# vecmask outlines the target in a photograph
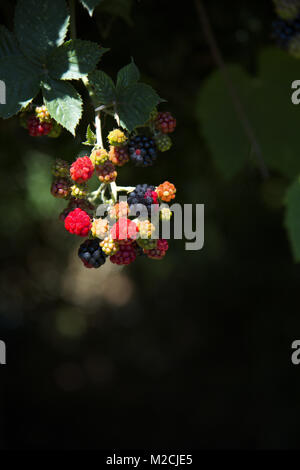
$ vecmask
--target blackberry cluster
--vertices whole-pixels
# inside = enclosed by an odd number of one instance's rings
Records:
[[[158,238],[156,223],[159,207],[160,203],[165,202],[160,216],[161,220],[168,221],[172,214],[167,204],[175,197],[176,187],[167,181],[157,186],[146,184],[138,184],[135,188],[119,186],[115,183],[118,175],[117,170],[131,160],[138,166],[146,167],[152,165],[156,159],[158,150],[163,152],[169,149],[172,143],[168,134],[175,130],[176,120],[168,113],[160,113],[152,112],[150,118],[145,125],[148,129],[145,135],[130,135],[125,131],[116,128],[107,135],[109,150],[96,142],[90,154],[79,157],[71,164],[60,159],[56,160],[52,170],[54,178],[50,191],[54,197],[68,199],[68,205],[59,217],[64,223],[65,228],[70,234],[87,238],[79,247],[78,255],[86,268],[98,268],[105,263],[107,256],[114,265],[129,265],[141,256],[156,260],[163,259],[168,249],[168,242]],[[38,108],[38,118],[44,119],[44,126],[49,118],[46,108]],[[97,189],[91,190],[90,182],[97,179],[101,182]],[[100,217],[97,208],[101,202],[105,205]],[[119,195],[127,193],[127,200],[122,200]]]
[[[79,257],[87,268],[98,268],[105,263],[106,257],[100,245],[100,240],[97,238],[93,239],[88,239],[80,245],[78,252]]]
[[[58,137],[61,132],[61,126],[53,119],[51,117],[45,105],[38,107],[40,106],[33,107],[30,103],[20,114],[20,122],[21,126],[27,129],[30,136],[38,137],[39,136]]]
[[[131,138],[128,144],[128,148],[130,159],[134,162],[136,166],[145,167],[152,166],[157,158],[157,148],[154,139],[142,135],[138,135]]]

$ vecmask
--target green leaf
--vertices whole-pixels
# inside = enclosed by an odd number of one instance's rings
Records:
[[[119,116],[121,125],[130,132],[138,126],[143,125],[149,118],[151,112],[158,103],[162,101],[155,91],[148,85],[141,83],[137,83],[135,84],[121,90],[121,91],[117,96],[117,112]]]
[[[232,103],[231,97],[226,88],[223,76],[218,70],[207,80],[201,90],[197,105],[197,112],[201,127],[201,131],[208,143],[210,149],[214,157],[216,165],[225,178],[229,178],[241,170],[249,155],[250,143],[246,136]],[[227,72],[242,102],[247,102],[252,86],[249,82],[247,74],[238,66],[227,66]]]
[[[82,101],[80,96],[72,85],[61,81],[49,79],[48,81],[43,83],[43,91],[44,101],[51,116],[54,119],[74,135],[76,127],[80,120],[82,113]]]
[[[0,59],[0,80],[5,83],[6,93],[6,104],[0,104],[0,116],[3,118],[8,118],[16,114],[32,100],[38,93],[40,86],[40,82],[41,70],[28,60],[22,55],[12,55]]]
[[[116,94],[115,86],[112,80],[108,75],[101,71],[97,70],[89,74],[88,78],[89,82],[93,89],[95,94],[95,97],[99,100],[99,104],[103,104],[106,105],[110,104],[115,100]]]
[[[124,88],[138,82],[140,75],[139,71],[132,58],[131,63],[122,68],[118,73],[117,77],[117,81],[116,88],[117,86],[117,91],[121,91],[121,88]]]
[[[240,101],[254,132],[261,149],[264,160],[269,167],[289,177],[293,177],[300,172],[300,164],[298,138],[299,132],[300,106],[293,105],[291,101],[292,90],[290,85],[299,75],[299,61],[277,48],[267,48],[260,53],[258,72],[258,78],[252,77],[244,72],[242,68],[237,66],[228,66],[227,70]],[[236,174],[249,158],[251,144],[235,111],[221,72],[215,72],[206,82],[200,92],[197,104],[197,112],[201,131],[206,139],[218,169],[228,178]],[[255,156],[252,151],[251,159],[255,162]]]
[[[93,16],[94,9],[100,4],[102,0],[80,0],[81,4],[87,9],[91,17],[92,16]]]
[[[12,33],[7,29],[4,26],[0,25],[0,59],[13,55],[21,55],[20,50],[18,46],[17,41],[13,33]]]
[[[89,124],[87,128],[86,135],[86,141],[82,143],[85,145],[95,146],[97,140],[96,135],[91,129],[90,124]]]
[[[300,184],[299,180],[294,181],[287,191],[286,204],[285,226],[286,226],[292,249],[294,258],[296,262],[300,262]]]
[[[19,0],[16,7],[15,14],[15,33],[22,51],[30,58],[35,61],[41,61],[45,63],[47,55],[56,47],[62,44],[66,35],[69,23],[69,16],[67,6],[65,0]]]
[[[110,49],[101,48],[98,44],[88,41],[77,39],[75,40],[69,40],[59,47],[55,49],[48,59],[47,63],[47,67],[52,78],[65,80],[76,79],[80,79],[95,69],[96,66],[102,55]]]

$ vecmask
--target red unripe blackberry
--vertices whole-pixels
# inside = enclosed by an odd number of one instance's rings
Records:
[[[157,244],[155,248],[149,250],[145,249],[144,252],[147,254],[148,258],[153,259],[159,260],[163,258],[165,255],[168,249],[169,248],[168,243],[165,239],[158,239],[157,242]]]
[[[54,181],[53,182],[51,188],[51,193],[54,197],[61,198],[65,198],[69,195],[70,189],[70,185],[68,180],[63,178],[61,178]]]
[[[123,245],[132,243],[137,237],[138,228],[136,224],[132,221],[124,217],[122,217],[113,225],[110,231],[110,235],[112,239],[118,241],[118,243]]]
[[[89,214],[90,218],[95,210],[95,206],[85,199],[78,199],[71,197],[69,201],[68,206],[63,210],[59,216],[59,220],[64,221],[68,214],[72,211],[77,208],[79,208],[83,210]]]
[[[84,237],[88,235],[91,227],[91,220],[88,214],[84,211],[79,208],[76,208],[68,214],[65,220],[65,226],[66,230],[73,234]]]
[[[27,123],[27,127],[30,135],[33,136],[43,136],[49,134],[52,128],[52,123],[50,122],[41,122],[37,117],[33,116],[32,116],[28,119]]]
[[[176,126],[176,119],[172,116],[170,112],[159,112],[156,118],[155,123],[156,128],[164,134],[172,133],[175,130]]]
[[[130,264],[134,261],[135,261],[137,255],[136,252],[135,247],[132,245],[120,245],[117,253],[111,256],[110,257],[110,261],[115,264],[122,265],[126,265]]]
[[[88,156],[83,156],[85,157],[79,157],[71,166],[70,171],[70,175],[73,181],[77,183],[83,183],[92,177],[94,170],[94,166],[92,162]]]

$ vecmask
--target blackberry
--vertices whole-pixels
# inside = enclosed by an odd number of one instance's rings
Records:
[[[55,177],[63,177],[61,178],[69,177],[69,172],[70,170],[68,162],[65,161],[57,158],[52,167],[52,172]]]
[[[147,250],[151,250],[156,248],[157,244],[157,239],[146,239],[138,238],[136,244],[141,248]]]
[[[127,146],[122,147],[110,146],[109,158],[113,164],[120,167],[127,163],[129,161],[128,148]]]
[[[272,27],[273,31],[272,36],[277,42],[281,47],[287,47],[289,43],[293,37],[300,33],[300,15],[295,20],[291,20],[287,21],[288,20],[279,19],[273,22]]]
[[[131,160],[135,163],[136,166],[145,167],[153,165],[153,164],[157,157],[157,148],[154,140],[145,136],[139,135],[131,138],[128,144],[129,155]]]
[[[41,122],[50,122],[51,120],[51,118],[46,106],[44,104],[43,106],[37,107],[35,108],[35,112],[36,116],[39,120]]]
[[[134,190],[128,196],[127,200],[129,207],[132,212],[138,209],[137,205],[141,204],[147,207],[148,215],[151,215],[151,206],[157,203],[158,199],[157,198],[157,194],[155,191],[155,187],[151,185],[143,184],[138,184]],[[137,218],[141,213],[137,210],[136,211]]]
[[[157,147],[158,150],[162,152],[164,152],[170,149],[172,145],[172,141],[170,137],[168,135],[161,133],[160,133],[155,136],[155,140]]]
[[[64,178],[60,178],[54,180],[51,187],[51,193],[54,197],[59,198],[67,198],[69,194],[70,190],[70,185],[68,180]]]
[[[97,238],[93,239],[88,239],[80,245],[78,252],[79,257],[87,268],[98,268],[105,263],[106,257],[102,249],[99,244],[100,240]]]
[[[158,130],[164,134],[173,133],[176,127],[176,119],[172,116],[170,112],[160,112],[160,114],[159,112],[155,121],[155,125]]]
[[[42,122],[35,116],[30,116],[27,122],[27,126],[29,133],[30,136],[41,136],[49,134],[52,129],[52,122]]]

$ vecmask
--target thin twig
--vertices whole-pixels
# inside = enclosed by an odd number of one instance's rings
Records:
[[[75,40],[77,35],[76,28],[76,23],[75,4],[75,0],[71,0],[69,1],[70,17],[70,35],[71,39]]]
[[[224,80],[227,86],[235,111],[238,116],[246,134],[256,155],[258,164],[263,178],[269,178],[269,173],[264,160],[261,148],[258,142],[251,124],[243,107],[232,81],[227,71],[225,63],[219,48],[214,34],[207,14],[204,6],[201,0],[195,0],[195,3],[199,18],[203,28],[203,32],[210,49],[215,62],[223,74]]]

